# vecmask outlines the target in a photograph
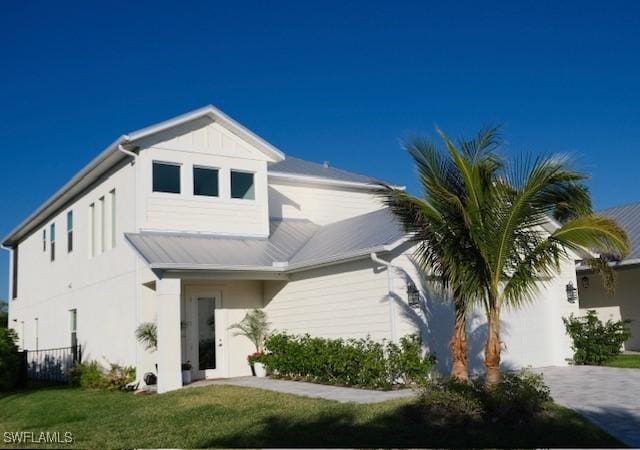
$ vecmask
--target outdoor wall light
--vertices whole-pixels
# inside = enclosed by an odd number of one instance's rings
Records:
[[[581,278],[582,287],[586,289],[590,287],[589,286],[590,282],[589,277],[585,276]]]
[[[566,286],[567,301],[570,303],[575,303],[578,298],[577,291],[572,282],[569,282]]]
[[[416,286],[413,283],[409,282],[407,286],[407,291],[408,303],[410,307],[415,308],[419,308],[420,306],[420,293]]]

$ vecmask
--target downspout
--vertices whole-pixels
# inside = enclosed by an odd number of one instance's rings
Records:
[[[393,271],[399,269],[399,268],[384,260],[379,258],[374,251],[370,255],[371,260],[386,267],[387,271],[388,285],[389,313],[391,340],[393,343],[397,342],[397,335],[396,312]]]
[[[138,166],[137,164],[138,154],[126,149],[119,143],[117,150],[133,158],[133,163],[132,161],[134,175],[133,186],[133,203],[134,209],[133,213],[134,221],[134,232],[138,232],[137,202],[138,204],[137,189],[138,176],[137,178]],[[140,307],[139,292],[140,286],[139,263],[137,258],[135,258],[135,275],[134,298],[134,331],[140,322]],[[134,345],[135,352],[134,356],[136,369],[139,368],[139,358],[138,345],[137,341]],[[142,374],[137,373],[138,381]],[[128,140],[128,135],[124,138]]]

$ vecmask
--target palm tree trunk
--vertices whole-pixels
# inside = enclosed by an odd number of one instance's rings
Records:
[[[496,306],[490,308],[487,314],[488,320],[487,324],[488,330],[487,339],[485,349],[485,366],[486,372],[485,385],[488,387],[493,387],[501,381],[500,364],[501,343],[500,338],[500,316],[498,307]]]
[[[468,381],[468,348],[466,332],[466,305],[458,298],[454,298],[453,302],[454,306],[455,318],[453,334],[450,344],[452,359],[452,365],[451,376],[455,379],[465,382]]]

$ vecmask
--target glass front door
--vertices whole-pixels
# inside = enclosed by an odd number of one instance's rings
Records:
[[[199,370],[204,371],[210,369],[216,369],[216,319],[215,321],[216,312],[215,297],[197,297],[198,329],[198,352]]]
[[[186,358],[183,358],[183,362],[190,361],[192,368],[192,375],[195,379],[227,377],[226,368],[225,350],[226,338],[226,318],[225,312],[222,308],[221,294],[220,290],[214,290],[202,287],[187,288],[186,306],[185,343]]]

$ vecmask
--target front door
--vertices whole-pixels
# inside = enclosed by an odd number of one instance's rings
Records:
[[[187,344],[189,359],[192,365],[193,374],[195,378],[217,378],[226,376],[225,342],[226,326],[222,309],[222,301],[220,291],[205,289],[195,289],[189,293],[187,305],[187,313],[191,319],[187,322],[191,325],[187,331]]]

